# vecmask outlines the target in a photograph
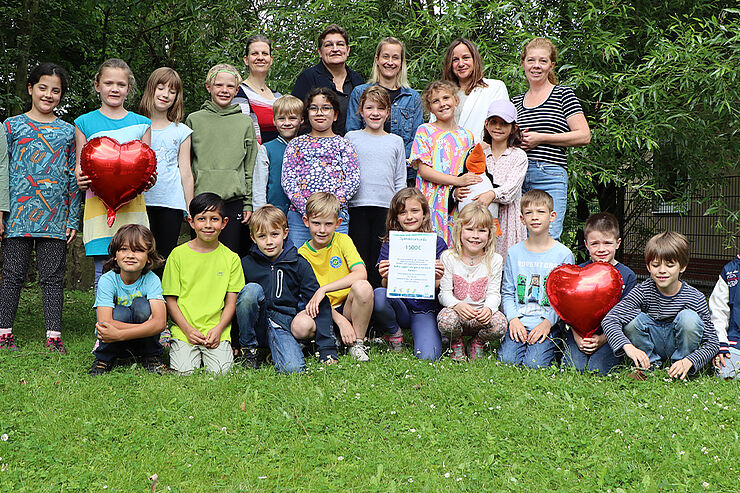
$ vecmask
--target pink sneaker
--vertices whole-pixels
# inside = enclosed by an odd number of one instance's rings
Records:
[[[402,335],[395,336],[384,333],[382,337],[387,343],[391,351],[397,353],[404,352],[405,348],[404,340]]]
[[[57,352],[63,355],[68,355],[67,351],[60,337],[51,337],[47,338],[45,346],[49,352]]]
[[[465,348],[462,339],[457,340],[452,342],[450,346],[451,352],[450,358],[454,361],[458,362],[462,362],[466,361]]]
[[[14,337],[12,333],[0,335],[0,350],[18,351],[18,347],[16,345],[14,341]]]
[[[478,338],[479,337],[475,337],[470,340],[468,347],[468,356],[471,361],[484,358],[485,343]]]

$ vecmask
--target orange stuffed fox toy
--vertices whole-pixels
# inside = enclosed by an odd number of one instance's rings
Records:
[[[486,159],[485,154],[480,144],[476,144],[470,151],[466,157],[462,174],[470,172],[480,176],[483,180],[476,184],[469,186],[470,192],[466,197],[458,202],[456,210],[460,211],[467,205],[471,203],[478,197],[484,193],[489,191],[493,191],[498,185],[493,184],[490,176],[486,171]],[[498,219],[498,211],[499,205],[495,202],[491,202],[488,207],[493,217],[497,235],[501,235]]]

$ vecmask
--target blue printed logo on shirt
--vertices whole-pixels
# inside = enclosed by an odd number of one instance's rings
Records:
[[[342,261],[340,257],[338,256],[335,256],[331,257],[330,262],[329,262],[331,267],[336,269],[340,267],[342,265]]]

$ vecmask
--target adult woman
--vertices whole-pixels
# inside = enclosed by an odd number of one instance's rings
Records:
[[[566,209],[568,180],[566,147],[585,146],[590,142],[591,133],[581,106],[573,91],[570,87],[558,85],[554,70],[557,54],[556,48],[551,41],[545,38],[535,38],[525,45],[521,55],[522,64],[530,89],[525,93],[515,96],[512,100],[517,110],[519,126],[522,130],[523,141],[521,146],[527,153],[529,163],[523,187],[523,192],[533,189],[541,189],[547,191],[553,198],[557,217],[550,227],[550,233],[553,238],[559,239],[562,232]]]
[[[386,131],[399,136],[403,139],[407,158],[409,157],[417,128],[423,123],[423,113],[421,99],[418,92],[410,88],[407,76],[406,51],[403,42],[393,37],[386,37],[379,42],[376,49],[375,60],[369,82],[356,87],[351,94],[348,106],[346,125],[346,131],[357,130],[363,128],[365,124],[359,114],[358,105],[362,93],[371,85],[379,85],[388,91],[391,102],[391,116],[386,122]],[[407,167],[408,179],[415,179],[415,174],[413,168]]]
[[[243,113],[250,115],[254,123],[258,142],[265,143],[278,137],[278,133],[273,121],[273,103],[282,94],[272,91],[266,84],[266,78],[271,67],[273,60],[271,52],[272,48],[272,41],[263,35],[253,35],[246,40],[246,54],[243,59],[250,73],[240,85],[236,96],[232,102],[240,105]]]
[[[461,88],[458,94],[461,103],[457,106],[455,118],[458,124],[472,132],[476,143],[481,142],[488,108],[493,101],[504,99],[509,99],[508,92],[503,82],[499,80],[484,78],[481,56],[475,44],[465,38],[457,38],[446,49],[442,78],[453,82]],[[429,121],[434,122],[433,115]]]

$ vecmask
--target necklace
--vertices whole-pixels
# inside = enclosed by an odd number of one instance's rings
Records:
[[[476,260],[483,256],[481,255],[483,254],[472,257],[473,256],[467,256],[468,260],[469,258],[469,264],[467,264],[471,266],[475,265]],[[462,258],[463,256],[461,255],[461,260],[463,260],[463,263],[466,263],[464,259]]]
[[[246,83],[247,81],[247,85],[256,91],[265,92],[269,90],[269,88],[264,84],[260,87],[255,84],[254,81],[249,78],[247,78]]]

